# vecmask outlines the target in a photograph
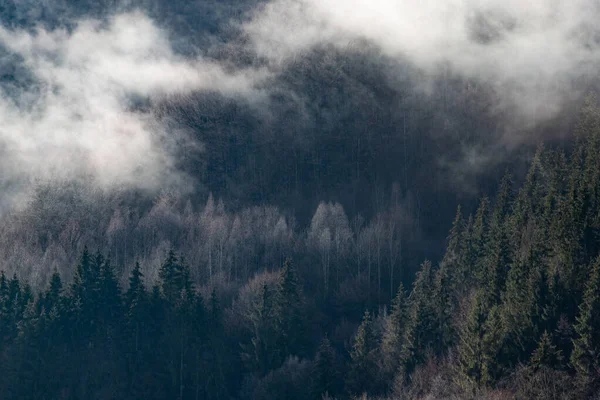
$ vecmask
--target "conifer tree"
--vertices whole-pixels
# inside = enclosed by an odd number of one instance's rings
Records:
[[[571,363],[577,374],[581,388],[590,389],[597,386],[600,382],[600,335],[598,334],[600,331],[600,256],[595,261],[585,289],[583,301],[579,308],[579,313],[574,328],[577,335],[573,342],[574,347],[571,356]]]
[[[49,287],[43,297],[43,307],[45,308],[46,312],[50,312],[53,308],[58,306],[61,294],[62,294],[63,286],[61,277],[57,270],[55,269],[50,279]]]
[[[265,283],[262,288],[260,297],[251,317],[253,328],[253,336],[251,340],[252,346],[252,362],[259,375],[263,376],[273,368],[279,366],[280,359],[280,355],[276,346],[277,337],[276,336],[276,324],[273,306],[273,297],[267,285]]]
[[[181,292],[186,286],[189,276],[186,272],[185,267],[180,261],[172,248],[168,253],[166,258],[159,271],[159,277],[161,281],[161,286],[162,292],[169,305],[174,306],[181,294]]]
[[[495,304],[499,303],[501,293],[504,289],[506,274],[511,263],[511,254],[507,230],[506,221],[511,204],[511,190],[512,182],[510,177],[507,173],[503,179],[497,197],[495,206],[491,218],[485,245],[485,255],[482,261],[483,280],[482,282],[490,307]]]
[[[313,373],[314,378],[312,392],[315,400],[321,400],[325,396],[335,397],[339,391],[339,378],[337,369],[337,365],[335,353],[328,338],[326,336],[321,342],[314,362]]]
[[[208,326],[210,326],[209,340],[210,346],[210,351],[207,356],[210,367],[207,373],[207,382],[206,391],[208,399],[213,399],[218,400],[227,398],[227,391],[225,376],[225,370],[226,352],[224,340],[223,322],[222,317],[223,313],[215,288],[211,293],[208,316]]]
[[[483,260],[486,241],[486,234],[488,230],[489,222],[489,200],[485,197],[481,199],[474,219],[470,236],[468,252],[466,257],[469,265],[465,267],[471,269],[470,274],[475,275],[477,284],[482,285],[485,278],[485,273]]]
[[[482,383],[484,379],[484,345],[485,325],[488,315],[484,293],[478,291],[473,300],[467,319],[461,328],[459,340],[459,369],[471,388],[476,387]]]
[[[136,357],[141,349],[141,341],[142,335],[145,331],[144,327],[148,319],[147,310],[147,295],[143,281],[143,275],[140,269],[140,265],[136,262],[135,266],[131,273],[129,280],[129,287],[125,295],[125,304],[126,328],[128,339],[128,352]]]
[[[502,329],[505,335],[505,355],[511,359],[512,363],[519,362],[524,362],[529,359],[536,345],[535,341],[539,334],[539,329],[542,324],[543,312],[548,299],[547,278],[545,271],[546,266],[542,264],[540,253],[534,249],[530,249],[528,256],[524,259],[514,263],[508,274],[506,290],[502,295],[503,300],[500,310],[502,322]]]
[[[502,324],[500,310],[499,306],[494,305],[490,310],[484,326],[484,330],[482,356],[483,363],[482,376],[482,383],[489,386],[494,384],[501,378],[505,371],[505,364],[511,364],[504,353],[505,343],[505,333]]]
[[[107,340],[111,341],[115,339],[116,332],[121,324],[122,303],[120,287],[109,258],[105,259],[100,267],[99,288],[98,292],[99,324],[98,328],[101,330],[100,334]]]
[[[305,335],[302,298],[295,268],[293,264],[290,260],[286,260],[280,274],[277,290],[275,297],[274,314],[277,332],[277,350],[280,355],[278,356],[282,361],[288,355],[302,355],[304,350],[304,342]]]
[[[365,311],[362,322],[358,329],[350,356],[351,358],[346,386],[348,393],[358,395],[365,393],[372,393],[376,386],[377,373],[375,356],[376,346],[376,341],[372,325],[372,319],[369,312]]]
[[[443,262],[435,273],[433,293],[433,303],[435,338],[433,348],[435,353],[440,354],[455,342],[455,331],[453,323],[454,314],[458,307],[458,298],[457,293],[453,290],[456,286],[456,271],[452,270],[455,265]]]
[[[400,359],[400,376],[408,377],[413,371],[415,367],[426,359],[428,353],[432,348],[436,339],[436,323],[434,303],[432,298],[434,286],[432,266],[430,261],[425,261],[417,275],[409,300],[409,311],[406,329],[404,330],[403,344]]]
[[[562,365],[563,357],[562,353],[552,342],[552,338],[545,330],[538,343],[538,347],[533,353],[529,363],[534,370],[537,370],[543,367],[558,368]]]
[[[381,353],[383,361],[383,371],[387,374],[390,379],[394,376],[398,369],[402,350],[403,342],[408,316],[408,307],[406,295],[402,282],[392,303],[391,313],[387,319],[381,347]]]

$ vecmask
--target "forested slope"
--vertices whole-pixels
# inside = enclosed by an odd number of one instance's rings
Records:
[[[376,269],[345,268],[334,249],[313,258],[307,256],[285,261],[289,248],[279,247],[269,267],[261,272],[247,268],[243,260],[227,273],[216,252],[213,273],[194,281],[190,262],[168,250],[155,278],[144,276],[138,263],[132,268],[128,282],[120,285],[111,258],[85,250],[74,264],[73,279],[65,279],[55,270],[46,289],[35,291],[24,281],[2,274],[0,281],[0,390],[4,398],[101,399],[119,398],[156,399],[286,399],[374,397],[408,398],[591,398],[600,390],[600,114],[592,99],[583,109],[572,147],[539,146],[523,183],[517,186],[507,172],[492,200],[483,198],[473,214],[459,208],[448,236],[446,252],[440,262],[423,262],[410,288],[390,278],[395,296],[388,309]],[[337,205],[322,205],[319,213],[335,215]],[[238,280],[218,280],[217,273],[238,274]],[[323,217],[314,217],[315,231]]]

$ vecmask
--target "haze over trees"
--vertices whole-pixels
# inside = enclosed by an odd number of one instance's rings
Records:
[[[408,291],[402,283],[391,280],[396,255],[385,252],[396,223],[390,216],[378,217],[355,233],[340,204],[320,203],[303,240],[274,209],[255,208],[233,217],[210,197],[202,212],[195,215],[187,204],[182,215],[170,211],[169,198],[162,198],[141,220],[148,230],[113,244],[114,259],[84,247],[67,280],[55,267],[44,289],[36,290],[15,275],[0,274],[0,389],[7,399],[42,398],[247,399],[372,398],[592,398],[600,392],[600,241],[600,201],[600,109],[591,99],[582,111],[573,147],[539,146],[523,182],[517,185],[507,172],[492,199],[482,198],[477,208],[469,212],[460,206],[448,232],[446,250],[439,262],[423,261]],[[132,259],[152,260],[142,244],[185,247],[193,232],[207,237],[204,248],[187,258],[167,248],[153,278],[137,262],[133,264],[127,282],[120,282],[115,268],[119,253],[125,262],[127,242]],[[259,237],[261,254],[228,251],[228,238],[237,230],[244,233],[248,225],[235,221],[263,221],[251,236],[239,236],[239,244]],[[372,269],[367,261],[354,264],[356,248],[366,230],[373,237],[361,251],[372,254]],[[118,210],[109,222],[111,236],[129,225],[113,222],[120,217]],[[169,231],[187,217],[200,223]],[[380,284],[388,272],[394,298]],[[166,242],[160,236],[179,233],[180,241]]]
[[[0,399],[417,399],[424,398],[571,399],[600,397],[600,108],[597,97],[600,80],[600,11],[595,0],[554,1],[286,0],[161,1],[157,0],[52,1],[0,0]]]

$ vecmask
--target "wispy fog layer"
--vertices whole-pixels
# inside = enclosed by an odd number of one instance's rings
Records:
[[[100,186],[131,185],[141,188],[152,188],[162,184],[179,181],[183,178],[173,167],[174,142],[182,140],[154,117],[150,108],[145,105],[150,98],[200,90],[218,91],[231,95],[248,92],[252,81],[258,78],[259,71],[228,73],[218,64],[197,59],[185,59],[173,53],[166,34],[142,13],[127,13],[115,17],[104,23],[92,20],[80,21],[71,33],[63,29],[53,31],[39,30],[35,32],[13,31],[0,27],[0,43],[12,57],[21,60],[19,73],[30,73],[32,83],[20,86],[9,94],[0,91],[0,165],[3,181],[41,179],[91,179]]]
[[[416,84],[425,93],[434,91],[433,81],[442,74],[453,74],[491,86],[494,92],[494,107],[510,116],[512,124],[531,126],[555,116],[565,106],[580,98],[588,83],[596,78],[600,59],[599,6],[595,0],[556,1],[486,0],[275,0],[260,4],[248,13],[232,13],[228,35],[197,43],[214,43],[210,49],[201,49],[193,54],[221,54],[210,59],[189,58],[173,50],[172,43],[184,40],[140,11],[110,14],[115,16],[102,20],[83,20],[68,22],[73,28],[21,30],[0,26],[0,71],[7,56],[17,61],[14,84],[0,88],[0,185],[58,178],[64,180],[83,179],[93,181],[100,187],[125,186],[148,189],[187,180],[176,166],[176,155],[185,145],[194,145],[156,116],[152,106],[154,99],[198,91],[209,91],[251,102],[268,110],[269,81],[279,76],[292,61],[302,57],[316,47],[328,45],[342,49],[366,42],[397,63],[397,68],[414,68],[422,73],[423,81]],[[197,35],[220,35],[198,29]],[[470,158],[485,159],[485,154],[472,154]],[[15,7],[31,7],[22,2],[16,2]],[[303,95],[300,91],[292,96],[301,100]]]
[[[409,60],[426,73],[434,75],[447,68],[468,78],[483,80],[494,85],[504,103],[498,106],[515,108],[524,119],[537,121],[552,116],[564,103],[579,95],[573,92],[574,84],[596,73],[600,56],[599,37],[597,33],[597,22],[600,15],[598,3],[592,0],[557,1],[553,0],[443,0],[275,0],[256,12],[252,20],[245,25],[256,52],[277,65],[318,44],[329,43],[344,47],[356,40],[366,40],[379,46],[387,55]]]

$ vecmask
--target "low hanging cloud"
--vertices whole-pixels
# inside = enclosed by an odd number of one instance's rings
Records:
[[[468,79],[479,80],[494,86],[502,103],[498,106],[513,109],[524,121],[536,122],[553,116],[566,104],[578,96],[581,82],[596,76],[600,60],[600,36],[597,25],[600,15],[600,7],[595,0],[560,1],[556,0],[445,0],[274,0],[260,9],[244,27],[256,52],[274,65],[281,65],[296,55],[317,45],[327,43],[343,47],[356,40],[366,40],[380,47],[385,55],[409,61],[430,76],[435,76],[446,67]]]
[[[150,99],[184,95],[194,91],[210,91],[254,101],[269,93],[269,84],[290,62],[318,46],[329,45],[345,48],[350,44],[365,41],[378,47],[383,55],[398,62],[398,68],[403,68],[407,60],[426,77],[434,78],[446,71],[492,86],[496,93],[496,107],[517,117],[511,122],[520,126],[547,120],[580,97],[588,82],[597,81],[600,58],[600,34],[597,27],[600,11],[596,0],[531,0],[375,0],[272,0],[259,6],[243,17],[245,22],[230,24],[237,26],[243,38],[235,37],[232,47],[218,39],[213,43],[226,53],[239,51],[257,67],[241,67],[236,53],[224,64],[212,59],[187,57],[173,50],[168,33],[142,12],[122,13],[106,20],[81,20],[71,29],[20,31],[0,26],[0,49],[16,59],[27,76],[22,83],[0,86],[0,187],[17,182],[24,188],[33,179],[90,180],[100,187],[129,186],[152,189],[187,179],[176,169],[177,154],[185,137],[162,121],[145,102]],[[420,85],[426,91],[430,89],[426,78]],[[0,77],[2,73],[2,58],[0,54]],[[255,57],[266,63],[255,63]]]
[[[172,51],[166,34],[141,12],[120,14],[104,22],[93,20],[80,21],[71,31],[61,29],[50,31],[40,29],[34,32],[8,30],[0,25],[0,45],[14,58],[21,60],[20,66],[30,77],[28,84],[13,85],[12,89],[0,90],[0,183],[30,181],[34,179],[89,179],[102,188],[123,185],[152,189],[166,183],[175,183],[184,179],[174,167],[174,142],[182,140],[154,116],[151,110],[136,107],[136,103],[154,97],[177,95],[196,90],[210,90],[233,96],[249,93],[262,74],[259,70],[228,72],[221,66],[208,60],[183,58]]]

